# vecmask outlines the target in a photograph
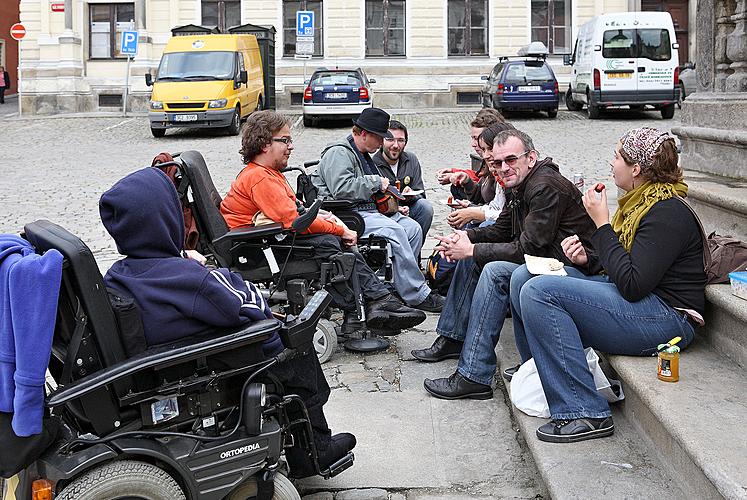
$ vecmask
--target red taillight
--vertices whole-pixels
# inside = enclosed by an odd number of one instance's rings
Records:
[[[498,84],[496,94],[503,94],[504,92],[504,84]]]
[[[304,101],[307,102],[311,102],[312,98],[312,90],[310,86],[307,86],[304,92]]]
[[[679,77],[680,71],[679,67],[676,67],[674,71],[674,87],[676,88],[679,84]]]
[[[594,79],[594,86],[595,90],[600,90],[601,88],[601,75],[599,70],[598,69],[594,69],[593,77]]]
[[[359,91],[359,96],[360,100],[368,100],[370,96],[369,93],[368,89],[364,87],[361,87]]]
[[[556,80],[554,83],[553,92],[554,94],[558,94],[559,92],[558,82]]]

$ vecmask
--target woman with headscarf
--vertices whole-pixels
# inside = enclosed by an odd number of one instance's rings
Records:
[[[683,181],[674,139],[669,134],[645,127],[628,131],[617,144],[611,166],[615,184],[626,192],[618,201],[618,209],[610,221],[606,192],[591,188],[583,195],[584,206],[597,227],[592,237],[592,243],[607,274],[607,279],[572,274],[568,276],[537,276],[528,281],[518,290],[511,290],[514,331],[522,362],[534,358],[553,420],[537,429],[538,439],[550,442],[573,442],[612,435],[614,428],[607,400],[598,393],[583,348],[590,347],[612,354],[645,356],[655,354],[658,345],[678,336],[682,338],[679,346],[683,348],[693,341],[695,325],[703,325],[705,277],[702,239],[699,223],[681,198],[687,195],[687,186]],[[586,262],[586,250],[572,235],[561,243],[565,254],[576,266]],[[517,273],[527,273],[523,266],[512,275],[512,284]]]

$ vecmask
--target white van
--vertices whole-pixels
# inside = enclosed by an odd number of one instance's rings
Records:
[[[573,54],[564,57],[564,63],[573,67],[569,88],[566,93],[566,104],[569,110],[578,111],[586,104],[590,120],[597,118],[602,109],[617,106],[628,106],[632,109],[642,109],[646,104],[659,109],[664,119],[672,119],[679,96],[679,59],[672,17],[668,12],[630,12],[597,16],[580,27]]]

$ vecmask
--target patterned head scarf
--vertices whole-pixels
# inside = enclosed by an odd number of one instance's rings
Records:
[[[633,161],[641,166],[642,171],[647,170],[653,166],[653,159],[657,150],[664,141],[674,138],[669,134],[650,127],[640,127],[642,128],[631,129],[622,136],[621,140],[621,148]]]

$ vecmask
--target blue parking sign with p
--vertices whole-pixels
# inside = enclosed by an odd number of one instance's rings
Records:
[[[314,11],[296,11],[296,17],[297,37],[314,37]]]
[[[137,31],[124,31],[122,34],[121,44],[121,48],[120,53],[127,55],[137,55],[138,35]]]

